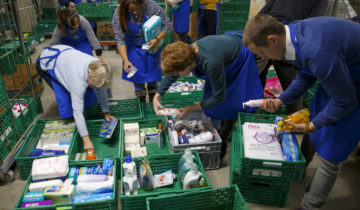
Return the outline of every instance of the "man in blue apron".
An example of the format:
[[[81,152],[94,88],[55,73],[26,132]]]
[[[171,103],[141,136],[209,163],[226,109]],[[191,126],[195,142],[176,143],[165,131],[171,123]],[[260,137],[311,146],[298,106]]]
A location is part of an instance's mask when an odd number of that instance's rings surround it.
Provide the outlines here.
[[[356,34],[360,34],[360,25],[351,21],[330,17],[320,17],[294,22],[286,26],[269,16],[265,15],[259,15],[249,20],[244,30],[244,44],[252,51],[260,56],[278,60],[284,58],[293,62],[297,70],[298,74],[289,87],[278,99],[268,99],[262,108],[273,112],[282,104],[289,104],[302,95],[318,80],[319,84],[309,108],[311,123],[307,124],[293,125],[297,131],[310,132],[310,137],[314,146],[320,157],[316,172],[304,195],[303,204],[303,209],[319,209],[324,203],[340,171],[341,165],[357,145],[360,139],[360,107],[359,103],[360,95],[360,42]]]
[[[95,149],[90,139],[83,114],[83,109],[96,103],[98,98],[99,98],[102,110],[106,119],[116,119],[109,114],[106,88],[103,86],[110,71],[106,64],[91,56],[81,52],[69,46],[63,45],[58,45],[50,47],[46,47],[37,60],[36,64],[36,68],[38,72],[45,80],[54,91],[58,107],[60,118],[64,119],[74,117],[77,129],[84,142],[84,150]],[[94,77],[95,73],[93,72],[100,73],[102,77]]]

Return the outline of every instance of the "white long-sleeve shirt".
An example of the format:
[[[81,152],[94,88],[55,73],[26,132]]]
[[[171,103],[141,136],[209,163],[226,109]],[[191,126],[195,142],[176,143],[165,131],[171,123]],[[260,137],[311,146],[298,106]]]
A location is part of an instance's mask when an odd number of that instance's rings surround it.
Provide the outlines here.
[[[88,87],[88,66],[91,62],[99,60],[85,53],[83,53],[69,46],[63,45],[56,45],[51,47],[61,51],[68,48],[72,48],[63,52],[58,56],[56,63],[55,70],[55,74],[57,79],[70,94],[73,113],[76,125],[81,137],[88,136],[88,132],[83,114],[84,106],[84,98],[86,91]],[[103,113],[109,111],[108,105],[106,87],[101,87],[96,90],[97,95],[101,105]],[[41,59],[40,63],[41,68],[45,71],[53,69],[55,60],[51,61],[47,67],[45,64],[49,59]],[[57,52],[46,49],[41,53],[40,58],[41,58],[56,54]]]

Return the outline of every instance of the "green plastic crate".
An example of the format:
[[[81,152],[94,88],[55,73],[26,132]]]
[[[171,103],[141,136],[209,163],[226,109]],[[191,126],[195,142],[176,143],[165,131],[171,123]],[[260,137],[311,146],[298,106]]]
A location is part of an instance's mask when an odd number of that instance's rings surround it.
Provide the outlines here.
[[[91,209],[111,210],[115,210],[117,209],[117,205],[118,189],[117,179],[114,179],[113,192],[113,198],[111,199],[96,201],[80,203],[51,205],[47,206],[36,207],[26,208],[27,209],[31,209],[31,210],[35,209],[44,210],[55,210],[60,207],[72,209],[88,210]],[[23,190],[14,208],[16,210],[21,210],[25,209],[20,207],[22,203],[22,199],[27,191],[32,180],[31,174],[28,178]],[[91,166],[102,163],[102,161],[94,160],[92,161],[79,163],[75,163],[75,162],[69,164],[69,167],[78,167]],[[117,168],[118,167],[113,167],[113,171],[115,178],[119,172]],[[118,163],[115,159],[114,161],[114,165],[117,165]]]
[[[3,162],[16,144],[18,137],[16,134],[13,122],[12,120],[13,116],[11,109],[5,108],[3,110],[2,108],[2,112],[0,115],[0,163]]]
[[[147,198],[147,210],[166,210],[170,209],[175,210],[210,210],[208,209],[217,210],[249,210],[237,186],[236,185],[232,185],[226,187],[214,189],[202,189],[198,191],[194,192],[179,193],[168,195],[165,194],[161,196],[157,197],[153,197]]]
[[[272,115],[276,115],[278,116],[283,115],[287,115],[286,107],[285,105],[281,105],[278,110],[277,110],[274,112],[269,112],[265,110],[259,108],[258,110],[257,108],[257,113],[259,114]]]
[[[107,3],[81,3],[76,5],[76,9],[80,15],[81,15],[91,22],[96,22],[105,20],[112,17],[113,14],[110,5]]]
[[[0,80],[0,110],[1,112],[1,107],[4,105],[8,102],[8,97],[3,81],[1,77]]]
[[[233,135],[231,149],[231,156],[230,177],[234,174],[238,174],[242,176],[248,176],[246,177],[256,178],[260,177],[264,179],[275,180],[289,181],[296,180],[302,180],[303,175],[305,168],[305,164],[306,162],[298,144],[300,156],[300,160],[292,162],[292,161],[267,160],[261,159],[255,159],[244,157],[243,147],[242,132],[242,126],[241,126],[244,122],[267,123],[273,123],[277,115],[269,115],[253,114],[239,113],[238,120],[239,126],[234,130]],[[261,174],[253,174],[255,169],[257,172],[259,168]]]
[[[160,148],[157,144],[145,144],[145,146],[147,150],[147,155],[163,154],[167,154],[171,153],[170,143],[168,138],[167,131],[165,127],[164,119],[141,120],[140,120],[122,119],[120,125],[120,140],[122,145],[121,146],[121,157],[125,157],[127,155],[131,155],[125,153],[125,139],[124,134],[125,136],[124,129],[124,123],[133,123],[138,122],[140,130],[142,128],[158,127],[160,123],[164,129],[162,136],[164,142],[164,146]]]
[[[56,17],[57,9],[55,8],[42,8],[43,14],[43,18],[46,19],[52,19],[56,20],[58,18]]]
[[[224,34],[225,32],[232,31],[238,31],[243,30],[245,26],[247,21],[242,21],[234,22],[236,21],[224,22],[220,21],[220,34]]]
[[[126,196],[123,188],[123,184],[121,181],[120,201],[121,205],[121,209],[132,210],[146,209],[146,199],[149,197],[156,197],[165,194],[185,192],[200,192],[199,188],[183,190],[177,178],[172,186],[167,186],[159,188],[156,188],[151,191],[146,191],[139,189],[138,194],[136,195],[130,195]],[[145,158],[149,160],[151,169],[154,175],[159,174],[171,169],[178,177],[178,163],[181,157],[185,153],[175,153],[177,154],[159,155],[148,156]],[[204,176],[206,183],[208,187],[200,189],[211,189],[211,185],[208,179],[204,170],[197,152],[192,152],[195,156],[194,162],[198,165],[199,170]],[[133,159],[136,164],[137,170],[141,164],[142,158],[137,158]],[[120,163],[121,169],[120,173],[122,178],[124,175],[122,169],[122,164],[125,160],[124,157]],[[139,170],[136,171],[139,173]]]
[[[133,98],[135,99],[119,100],[109,100],[108,103],[109,103],[110,115],[114,116],[119,119],[125,119],[123,118],[132,119],[142,119],[142,115],[141,111],[140,102],[138,98]],[[89,107],[84,111],[84,115],[87,120],[90,119],[92,120],[97,119],[104,119],[104,115],[102,112],[101,108],[100,103],[96,103],[96,104]]]
[[[11,74],[17,71],[16,65],[19,64],[23,64],[27,61],[28,63],[32,63],[31,62],[30,54],[27,47],[26,50],[26,54],[24,57],[23,52],[19,46],[20,46],[20,42],[18,41],[14,41],[16,42],[10,42],[4,45],[0,46],[0,54],[2,55],[6,54],[6,56],[2,57],[0,60],[0,73],[5,74]]]
[[[154,111],[153,105],[152,101],[151,103],[143,103],[141,104],[142,110],[142,115],[144,120],[163,119],[165,117],[163,116],[157,116]]]
[[[261,177],[249,177],[237,175],[232,177],[231,184],[237,184],[241,193],[247,203],[248,202],[255,203],[265,205],[274,206],[278,206],[282,207],[286,205],[289,193],[291,188],[292,182],[290,181],[277,181],[265,179]]]
[[[24,142],[15,158],[18,170],[19,170],[20,176],[22,180],[26,180],[30,173],[32,168],[32,164],[35,159],[51,157],[56,157],[54,156],[30,157],[28,157],[33,150],[34,149],[35,149],[39,141],[44,129],[47,122],[57,120],[61,120],[59,119],[37,119],[35,123],[27,135],[24,141]],[[74,128],[73,136],[72,137],[71,142],[74,142],[75,138],[76,129]]]
[[[307,107],[309,107],[312,100],[315,94],[318,84],[318,82],[317,82],[309,89],[308,90],[304,95],[304,100],[303,98],[304,106],[305,107],[309,108]]]
[[[28,129],[31,124],[35,119],[38,114],[35,101],[31,96],[29,97],[24,97],[26,96],[15,99],[13,99],[10,103],[11,109],[15,104],[16,103],[22,103],[20,104],[26,103],[28,104],[26,109],[22,111],[23,112],[19,115],[18,115],[16,119],[14,119],[16,128],[19,136],[23,135],[26,130]]]
[[[171,31],[168,31],[162,40],[161,46],[160,47],[162,51],[167,45],[172,43],[174,42],[173,35],[173,30],[169,30]]]
[[[54,30],[57,24],[56,22],[56,18],[55,20],[49,19],[51,20],[45,19],[43,19],[39,21],[36,25],[36,29],[37,33],[43,34],[46,33],[52,33]]]
[[[220,13],[249,13],[250,5],[250,4],[249,0],[244,0],[246,1],[238,1],[240,2],[232,1],[220,4]]]

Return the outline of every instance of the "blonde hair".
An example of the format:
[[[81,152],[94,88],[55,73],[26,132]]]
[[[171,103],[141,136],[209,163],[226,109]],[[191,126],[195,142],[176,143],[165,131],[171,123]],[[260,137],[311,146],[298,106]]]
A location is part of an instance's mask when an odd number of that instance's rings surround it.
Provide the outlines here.
[[[88,66],[88,76],[92,84],[93,85],[97,88],[101,87],[107,83],[109,81],[111,73],[111,69],[109,65],[101,61],[92,61]]]
[[[284,35],[285,33],[285,29],[284,25],[271,16],[263,14],[254,17],[248,20],[247,24],[245,26],[243,34],[243,42],[246,47],[247,47],[252,43],[256,45],[254,46],[261,47],[267,47],[268,45],[267,37],[270,35]]]
[[[194,50],[190,45],[180,41],[178,41],[171,44],[167,45],[164,49],[161,54],[161,64],[162,72],[165,74],[171,74],[183,71],[189,66],[192,64],[196,56]]]

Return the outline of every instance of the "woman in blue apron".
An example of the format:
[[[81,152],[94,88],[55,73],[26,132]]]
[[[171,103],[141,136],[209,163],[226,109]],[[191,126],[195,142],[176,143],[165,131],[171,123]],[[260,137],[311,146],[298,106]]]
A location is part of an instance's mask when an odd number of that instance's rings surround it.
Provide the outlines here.
[[[36,64],[36,68],[38,72],[45,80],[54,91],[58,107],[60,118],[63,119],[74,117],[76,125],[80,135],[83,139],[84,143],[84,150],[93,149],[93,146],[89,137],[83,114],[84,109],[96,103],[99,96],[102,111],[104,112],[106,120],[114,119],[109,113],[106,90],[103,86],[110,71],[107,65],[95,58],[65,45],[57,45],[52,47],[46,47],[37,60]],[[101,77],[92,76],[97,74],[102,75]],[[97,96],[95,93],[94,88],[97,92]]]
[[[79,15],[75,9],[71,8],[62,8],[57,10],[57,25],[54,30],[52,38],[50,42],[50,46],[51,45],[61,44],[70,46],[80,51],[88,54],[92,56],[93,55],[92,50],[94,49],[96,53],[100,60],[103,60],[102,55],[102,49],[96,37],[94,32],[89,23],[85,18]]]
[[[277,99],[266,100],[263,108],[273,112],[282,104],[289,104],[304,93],[318,80],[319,84],[309,108],[311,122],[307,124],[293,125],[297,131],[310,132],[310,138],[320,157],[316,172],[304,195],[303,204],[304,209],[320,209],[325,202],[333,186],[340,171],[341,165],[357,145],[360,139],[360,95],[360,43],[354,34],[360,34],[360,25],[346,20],[330,17],[320,17],[297,21],[285,26],[271,17],[262,15],[250,20],[244,31],[245,40],[254,40],[253,36],[265,40],[269,40],[267,45],[259,47],[256,43],[249,41],[247,44],[252,51],[261,53],[265,56],[274,59],[281,59],[285,52],[285,57],[291,50],[293,54],[293,63],[299,73],[287,90]],[[260,35],[263,28],[258,26],[267,27],[268,32],[266,37]],[[286,46],[277,43],[284,43],[285,40]]]
[[[117,49],[123,61],[123,66],[122,79],[134,83],[135,91],[135,95],[139,98],[141,102],[145,102],[146,94],[145,83],[147,83],[147,89],[150,101],[151,101],[156,92],[156,81],[161,79],[160,60],[161,51],[159,49],[155,54],[151,54],[146,50],[141,48],[144,43],[145,45],[144,35],[142,28],[142,24],[149,18],[154,15],[161,16],[161,31],[156,37],[147,43],[149,46],[149,50],[159,46],[161,40],[170,28],[170,22],[162,8],[157,3],[152,0],[123,0],[113,16],[113,25],[115,37],[117,44]],[[131,69],[137,69],[136,73],[131,76],[129,74]]]
[[[172,6],[173,25],[173,29],[177,34],[180,41],[190,44],[192,43],[192,41],[188,34],[189,30],[190,14],[191,7],[190,2],[190,0],[167,0],[167,4],[171,6]]]
[[[213,120],[222,120],[222,124],[220,134],[224,142],[230,138],[233,127],[236,123],[238,112],[251,112],[256,109],[248,107],[243,108],[242,103],[250,100],[263,98],[263,89],[258,74],[254,55],[247,48],[242,45],[241,34],[236,32],[227,34],[223,35],[208,36],[194,42],[191,48],[186,43],[176,42],[165,47],[161,57],[162,63],[162,69],[164,73],[169,75],[165,77],[154,98],[154,109],[157,114],[162,107],[160,103],[161,97],[167,90],[172,83],[180,76],[186,76],[192,71],[194,75],[206,81],[204,91],[203,101],[194,105],[181,108],[181,116],[198,109],[202,108],[205,114]],[[187,67],[182,65],[188,64]],[[194,71],[192,67],[196,67]]]

